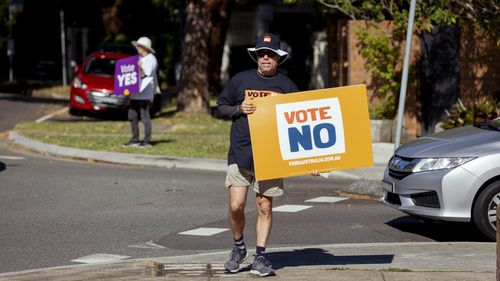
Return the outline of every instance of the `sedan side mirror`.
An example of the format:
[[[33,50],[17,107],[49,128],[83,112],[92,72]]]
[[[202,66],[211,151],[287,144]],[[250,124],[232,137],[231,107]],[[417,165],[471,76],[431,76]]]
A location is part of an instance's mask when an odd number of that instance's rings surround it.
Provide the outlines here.
[[[71,66],[73,70],[73,74],[75,75],[79,72],[81,67],[73,60],[70,62],[70,66]]]

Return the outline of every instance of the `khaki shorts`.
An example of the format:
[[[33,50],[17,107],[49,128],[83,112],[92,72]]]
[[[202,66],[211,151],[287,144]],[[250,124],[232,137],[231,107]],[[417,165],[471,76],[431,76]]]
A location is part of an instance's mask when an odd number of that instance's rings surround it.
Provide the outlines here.
[[[232,186],[244,187],[248,187],[252,186],[254,191],[259,194],[270,197],[275,197],[280,196],[284,193],[283,186],[283,178],[260,181],[256,181],[254,174],[252,171],[241,169],[236,164],[232,164],[228,166],[225,185],[229,188]]]

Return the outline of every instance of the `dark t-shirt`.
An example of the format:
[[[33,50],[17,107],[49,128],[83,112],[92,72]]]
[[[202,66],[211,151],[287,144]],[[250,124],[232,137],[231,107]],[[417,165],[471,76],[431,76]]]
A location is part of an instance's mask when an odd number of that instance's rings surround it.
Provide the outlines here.
[[[217,101],[218,107],[218,112],[220,117],[233,119],[230,134],[230,146],[228,154],[228,165],[236,163],[240,168],[253,170],[253,160],[250,135],[247,115],[239,112],[239,105],[244,101],[245,97],[260,98],[275,93],[280,93],[284,94],[298,91],[297,85],[283,74],[279,73],[271,77],[266,77],[259,75],[256,69],[241,72],[234,76],[227,84]]]

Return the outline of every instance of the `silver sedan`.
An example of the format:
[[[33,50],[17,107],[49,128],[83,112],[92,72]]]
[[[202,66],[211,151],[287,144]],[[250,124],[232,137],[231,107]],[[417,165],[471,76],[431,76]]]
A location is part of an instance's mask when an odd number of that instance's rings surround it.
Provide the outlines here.
[[[398,148],[389,162],[384,174],[383,183],[384,193],[383,202],[403,212],[417,216],[437,220],[463,222],[473,222],[486,237],[493,241],[496,237],[496,209],[500,202],[500,118],[485,123],[457,128],[420,138]]]

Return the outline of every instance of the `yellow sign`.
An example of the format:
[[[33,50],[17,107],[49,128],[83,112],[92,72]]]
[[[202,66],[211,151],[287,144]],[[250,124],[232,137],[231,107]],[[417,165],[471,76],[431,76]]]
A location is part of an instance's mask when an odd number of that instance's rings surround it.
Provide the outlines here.
[[[366,89],[365,85],[350,86],[301,92],[282,95],[270,95],[264,98],[253,99],[252,103],[257,107],[255,112],[249,115],[249,121],[256,179],[263,180],[309,174],[313,169],[322,172],[371,166],[373,162]]]

